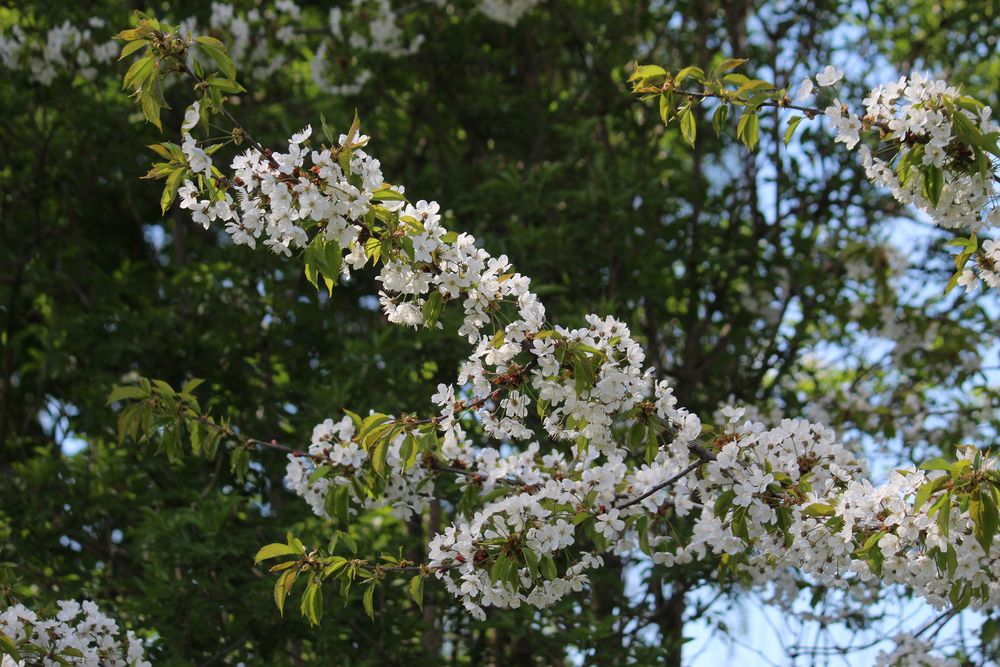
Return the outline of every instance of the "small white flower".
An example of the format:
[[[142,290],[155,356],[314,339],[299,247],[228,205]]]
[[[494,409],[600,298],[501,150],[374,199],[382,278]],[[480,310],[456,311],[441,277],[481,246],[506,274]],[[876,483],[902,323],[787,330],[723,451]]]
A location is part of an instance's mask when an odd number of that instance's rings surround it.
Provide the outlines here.
[[[959,277],[957,282],[958,286],[963,286],[968,294],[973,291],[979,286],[979,280],[971,269],[966,269]]]
[[[819,86],[826,87],[833,86],[842,79],[844,75],[843,72],[828,64],[822,72],[816,75],[816,81]]]
[[[196,101],[187,108],[181,128],[182,132],[187,132],[194,128],[198,123],[200,119],[200,101]]]
[[[813,93],[814,86],[811,78],[805,77],[800,84],[795,97],[796,101],[803,101],[810,97]]]
[[[311,125],[307,125],[303,130],[297,133],[293,134],[289,142],[291,144],[297,145],[301,144],[307,140],[312,134],[312,130]]]

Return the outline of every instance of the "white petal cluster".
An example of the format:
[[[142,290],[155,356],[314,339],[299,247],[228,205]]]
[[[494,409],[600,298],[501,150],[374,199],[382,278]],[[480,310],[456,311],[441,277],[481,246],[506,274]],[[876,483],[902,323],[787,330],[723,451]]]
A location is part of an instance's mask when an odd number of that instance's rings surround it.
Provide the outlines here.
[[[226,2],[211,2],[207,24],[195,16],[175,20],[183,34],[192,35],[209,29],[225,41],[236,65],[250,81],[265,81],[286,66],[302,44],[309,43],[314,53],[310,66],[314,83],[326,93],[336,95],[357,95],[373,77],[372,71],[357,61],[370,55],[398,59],[417,53],[425,41],[425,34],[412,30],[413,20],[404,21],[404,14],[415,15],[412,4],[395,0],[353,0],[345,6],[331,8],[326,20],[327,28],[316,43],[316,33],[302,8],[291,0],[280,0],[262,7],[244,10]],[[79,27],[67,21],[42,33],[29,32],[17,25],[0,34],[0,66],[9,70],[23,72],[33,81],[48,86],[58,77],[79,75],[89,82],[97,77],[98,67],[114,64],[120,50],[120,43],[108,38],[111,32],[103,18],[94,17]],[[480,0],[477,7],[480,12],[494,21],[513,26],[540,0]],[[351,67],[345,67],[336,54],[352,53]],[[190,66],[196,56],[192,50]]]
[[[801,420],[784,420],[775,428],[743,419],[745,409],[728,406],[719,411],[726,431],[711,442],[703,441],[701,422],[678,405],[670,386],[643,368],[645,354],[624,323],[610,317],[588,316],[584,328],[547,326],[543,305],[505,256],[493,257],[468,235],[448,233],[441,225],[440,207],[433,202],[378,201],[385,189],[378,161],[362,150],[368,137],[357,137],[346,173],[337,159],[348,137],[334,150],[308,151],[310,128],[291,137],[287,153],[263,153],[252,149],[234,158],[232,184],[238,203],[197,201],[205,216],[225,220],[233,241],[286,254],[307,244],[313,224],[344,253],[343,272],[360,269],[370,258],[363,239],[372,215],[397,216],[411,251],[387,257],[379,274],[381,305],[391,323],[424,326],[423,307],[432,296],[462,307],[463,317],[458,331],[472,346],[454,384],[440,384],[432,400],[440,411],[434,421],[439,453],[477,495],[505,488],[508,493],[462,515],[430,542],[428,564],[475,617],[487,607],[545,606],[587,584],[586,570],[599,565],[602,550],[626,554],[647,543],[655,562],[674,565],[727,554],[730,568],[763,585],[773,581],[776,571],[798,570],[820,585],[861,591],[876,578],[909,587],[935,605],[946,605],[957,577],[977,592],[973,605],[1000,604],[1000,586],[992,575],[1000,566],[1000,540],[985,554],[967,511],[948,505],[950,534],[928,512],[940,493],[915,512],[912,498],[933,475],[912,469],[896,473],[881,487],[867,482],[864,468],[828,428]],[[388,446],[384,491],[378,499],[354,491],[351,482],[372,463],[351,418],[317,425],[307,456],[289,456],[287,484],[323,515],[332,489],[347,489],[352,511],[388,505],[402,518],[425,510],[433,496],[433,470],[421,464],[406,466],[401,455],[405,430],[394,436]],[[646,423],[665,425],[654,437],[645,463],[636,467],[632,432]],[[694,518],[693,534],[680,540],[656,520],[666,511]],[[518,561],[517,587],[490,571],[505,553]],[[463,430],[470,413],[497,447],[475,446]],[[540,579],[524,559],[524,550],[558,565]],[[598,550],[579,549],[581,525],[590,525]],[[541,426],[533,428],[526,414],[537,403],[543,405]],[[330,465],[334,472],[312,479],[317,465]],[[527,442],[518,449],[502,445],[519,440]],[[509,313],[499,325],[494,314]]]
[[[892,639],[897,645],[892,651],[880,653],[876,659],[876,667],[959,667],[960,662],[953,658],[943,658],[930,653],[933,648],[933,642],[908,635],[898,635]]]
[[[16,24],[7,33],[0,33],[0,63],[5,69],[25,72],[31,80],[46,86],[51,85],[57,76],[62,74],[79,75],[89,82],[97,77],[96,65],[114,62],[120,47],[114,40],[107,39],[107,27],[103,19],[94,16],[83,26],[76,26],[67,21],[48,30],[43,34],[29,34]]]
[[[52,618],[44,618],[19,603],[0,612],[0,631],[17,644],[27,642],[45,653],[32,663],[48,667],[63,665],[79,665],[83,667],[150,667],[151,663],[145,660],[143,642],[130,630],[122,637],[116,621],[102,613],[96,604],[90,601],[63,600],[58,602],[59,612]],[[4,667],[14,662],[5,658]]]
[[[515,26],[525,14],[541,2],[541,0],[479,0],[479,11],[492,20],[510,26]]]
[[[369,459],[369,453],[354,438],[356,431],[352,418],[346,417],[338,422],[328,419],[314,428],[308,456],[289,456],[285,480],[288,487],[307,501],[318,516],[327,516],[327,498],[333,489],[340,487],[353,493],[352,481]],[[348,508],[350,513],[356,514],[358,509],[375,509],[388,506],[394,515],[405,520],[415,513],[419,514],[425,511],[429,502],[433,497],[434,485],[426,469],[416,466],[406,470],[399,453],[404,436],[399,436],[390,443],[387,456],[387,465],[393,472],[380,498],[354,496],[355,507]],[[331,473],[317,479],[310,479],[319,465],[329,465],[332,469]]]
[[[979,255],[975,258],[975,269],[965,269],[958,280],[958,285],[964,287],[967,293],[976,289],[982,281],[989,288],[995,289],[1000,288],[1000,241],[993,239],[988,239],[982,242]]]
[[[941,227],[978,231],[987,227],[1000,227],[1000,209],[995,206],[998,193],[992,171],[985,175],[980,172],[961,148],[965,143],[955,125],[957,115],[984,134],[1000,132],[1000,127],[988,106],[975,111],[970,106],[961,104],[962,94],[957,88],[919,73],[871,89],[863,101],[864,113],[860,115],[838,99],[825,109],[825,115],[836,133],[836,140],[850,149],[856,149],[871,182],[888,189],[899,202],[915,206],[925,212]],[[944,173],[940,197],[935,205],[926,197],[923,181],[913,169],[913,177],[901,179],[893,161],[897,156],[915,149],[920,151],[919,165],[939,167]],[[860,132],[871,128],[879,128],[882,143],[898,147],[893,151],[875,151],[860,142]],[[820,87],[832,87],[842,80],[843,73],[828,65],[815,79]],[[800,88],[799,99],[807,99],[813,92],[812,82],[808,77]],[[995,275],[989,280],[1000,282]]]

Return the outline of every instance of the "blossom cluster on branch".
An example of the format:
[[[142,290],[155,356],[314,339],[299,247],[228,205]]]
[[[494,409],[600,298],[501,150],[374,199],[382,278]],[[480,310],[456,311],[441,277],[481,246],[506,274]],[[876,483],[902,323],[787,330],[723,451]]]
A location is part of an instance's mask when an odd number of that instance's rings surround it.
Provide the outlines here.
[[[265,81],[290,62],[304,45],[311,50],[310,70],[314,84],[327,94],[348,95],[359,93],[372,78],[372,71],[359,63],[357,59],[370,55],[397,59],[416,53],[425,41],[423,13],[429,18],[428,8],[387,0],[353,0],[344,7],[333,7],[323,16],[290,0],[280,0],[264,8],[242,9],[238,3],[212,2],[207,22],[201,22],[197,16],[175,19],[181,31],[188,35],[205,32],[226,42],[233,59],[251,81]],[[94,16],[84,24],[74,25],[68,21],[44,31],[33,31],[14,24],[7,32],[0,31],[0,65],[5,69],[26,74],[30,80],[49,87],[59,77],[80,75],[85,81],[94,81],[99,67],[113,64],[118,51],[117,43],[110,38],[105,20]],[[540,0],[476,0],[470,10],[499,23],[513,26]],[[444,0],[425,0],[439,11],[447,4]]]
[[[993,110],[945,82],[919,73],[874,87],[862,101],[863,114],[835,95],[835,88],[843,79],[843,73],[831,66],[801,82],[793,100],[787,90],[765,80],[754,79],[733,71],[746,61],[730,58],[707,72],[697,67],[687,67],[674,74],[656,65],[637,66],[630,78],[635,94],[658,99],[662,121],[678,120],[684,138],[693,145],[697,136],[696,107],[708,100],[716,102],[711,124],[718,135],[725,129],[730,109],[740,109],[736,130],[737,136],[751,151],[759,142],[759,114],[767,107],[803,112],[789,117],[784,139],[787,145],[802,120],[824,115],[835,132],[835,141],[857,152],[870,182],[889,190],[900,204],[916,206],[942,228],[963,230],[971,235],[950,242],[961,250],[955,258],[956,270],[946,290],[962,284],[970,292],[981,280],[991,287],[1000,286],[1000,245],[990,239],[980,245],[976,233],[1000,228],[1000,208],[997,204],[999,177],[994,163],[1000,156],[1000,125],[993,116]],[[830,101],[824,109],[799,105],[821,95]],[[974,258],[975,271],[964,267]]]
[[[910,587],[936,606],[993,605],[1000,601],[1000,587],[994,577],[1000,548],[995,541],[999,479],[992,459],[969,447],[957,461],[899,470],[881,487],[866,481],[864,468],[826,426],[790,419],[773,428],[743,418],[742,408],[725,408],[725,422],[713,430],[676,403],[671,387],[644,364],[644,352],[625,324],[611,317],[587,316],[585,328],[550,325],[528,278],[514,271],[505,256],[493,257],[469,235],[445,230],[436,202],[407,202],[403,188],[386,184],[357,122],[328,146],[316,141],[311,126],[292,136],[283,152],[254,145],[233,158],[229,174],[221,171],[190,133],[206,113],[220,113],[221,104],[203,99],[186,114],[180,158],[171,145],[169,171],[185,207],[200,224],[222,223],[236,245],[263,246],[287,256],[303,252],[306,274],[315,285],[321,277],[328,288],[370,262],[379,268],[380,302],[390,323],[440,328],[446,304],[459,304],[463,317],[457,331],[472,347],[454,383],[438,387],[436,417],[353,415],[317,426],[309,452],[291,452],[286,481],[319,512],[345,518],[376,503],[391,503],[401,516],[423,511],[437,493],[430,471],[459,471],[470,500],[449,527],[431,540],[425,570],[438,576],[475,617],[483,618],[485,607],[546,606],[587,584],[587,570],[602,565],[603,554],[645,551],[656,563],[672,564],[719,557],[727,573],[746,583],[767,582],[775,569],[796,568],[824,585],[847,587],[876,578]],[[301,556],[296,572],[323,563],[291,541],[285,550],[272,549],[267,556]],[[497,446],[475,444],[466,427],[480,428]],[[161,44],[158,25],[150,34],[130,33],[127,38]],[[672,521],[689,517],[693,530],[678,535]]]
[[[51,618],[43,617],[21,604],[15,604],[0,612],[0,654],[4,655],[2,667],[23,667],[27,664],[45,667],[59,667],[67,665],[78,665],[82,667],[150,667],[151,663],[144,659],[144,644],[131,630],[122,635],[117,622],[100,611],[99,607],[92,601],[63,600],[58,602],[58,612]]]

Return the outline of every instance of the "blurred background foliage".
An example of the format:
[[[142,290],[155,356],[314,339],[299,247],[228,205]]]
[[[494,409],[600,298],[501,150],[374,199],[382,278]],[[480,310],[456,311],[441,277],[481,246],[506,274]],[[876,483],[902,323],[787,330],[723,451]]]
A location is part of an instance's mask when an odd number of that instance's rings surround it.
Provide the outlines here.
[[[511,27],[488,19],[468,0],[400,3],[398,21],[405,35],[427,38],[416,53],[399,58],[347,50],[322,54],[340,77],[362,64],[374,74],[358,93],[333,96],[309,75],[316,47],[308,37],[280,46],[287,62],[240,97],[239,115],[262,142],[276,144],[320,115],[345,130],[356,108],[389,181],[406,185],[409,198],[441,201],[449,228],[471,231],[495,254],[506,253],[544,296],[552,321],[574,325],[588,312],[621,316],[641,335],[659,375],[673,379],[680,402],[707,418],[726,399],[753,404],[765,418],[809,416],[831,422],[854,444],[893,464],[965,443],[996,444],[995,330],[987,297],[940,294],[951,268],[940,244],[946,239],[867,184],[861,171],[816,121],[785,151],[777,117],[763,119],[761,149],[750,156],[727,134],[715,139],[701,110],[702,135],[695,150],[628,93],[624,81],[635,58],[676,70],[733,56],[748,58],[750,74],[790,86],[828,63],[844,67],[859,102],[867,86],[918,69],[940,74],[997,108],[1000,79],[997,2],[967,1],[544,0]],[[444,591],[429,585],[422,614],[401,592],[378,602],[378,622],[370,623],[356,600],[312,630],[294,612],[281,619],[272,605],[270,577],[251,566],[254,550],[294,527],[301,539],[322,540],[329,528],[283,488],[281,456],[261,450],[246,484],[236,483],[223,459],[170,464],[146,448],[115,445],[115,414],[104,402],[111,386],[136,373],[178,384],[190,376],[208,379],[199,393],[247,433],[303,447],[314,424],[342,409],[426,412],[436,383],[453,379],[464,348],[454,337],[387,327],[373,304],[378,285],[370,277],[339,286],[330,299],[311,288],[292,262],[231,247],[222,234],[202,230],[179,211],[160,216],[158,184],[142,180],[160,133],[144,123],[120,89],[118,66],[103,63],[93,81],[62,73],[46,86],[14,68],[0,70],[0,560],[7,562],[0,593],[40,607],[66,597],[94,598],[154,643],[153,663],[168,665],[429,665],[680,664],[685,625],[694,621],[724,636],[734,606],[747,592],[717,581],[714,560],[671,569],[614,562],[595,578],[591,592],[547,610],[493,611],[485,623],[474,623]],[[132,8],[208,25],[208,2],[19,1],[0,9],[0,33],[20,24],[27,33],[103,17],[102,41],[128,23]],[[404,547],[414,554],[449,517],[447,507],[429,523],[403,523],[375,511],[355,530],[362,554]],[[302,20],[317,36],[326,31],[329,3],[301,2]],[[164,127],[176,129],[190,93],[180,85],[169,90]],[[380,3],[368,2],[350,20],[369,21]],[[236,0],[238,12],[266,4]]]

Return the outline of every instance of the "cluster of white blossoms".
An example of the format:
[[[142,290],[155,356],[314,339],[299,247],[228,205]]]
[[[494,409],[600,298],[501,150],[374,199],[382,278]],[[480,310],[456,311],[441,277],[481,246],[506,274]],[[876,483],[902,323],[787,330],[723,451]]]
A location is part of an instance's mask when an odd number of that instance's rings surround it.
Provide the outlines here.
[[[19,646],[24,660],[16,662],[8,656],[4,658],[3,667],[26,664],[53,667],[65,665],[78,665],[84,667],[150,667],[151,663],[145,660],[143,642],[130,630],[122,638],[116,621],[101,612],[97,605],[90,601],[63,600],[58,602],[59,610],[54,618],[45,619],[19,603],[0,612],[0,631]]]
[[[979,135],[1000,132],[1000,125],[992,117],[992,109],[988,106],[964,104],[961,92],[945,82],[917,73],[874,88],[863,101],[864,113],[861,117],[838,99],[825,109],[825,114],[836,132],[836,140],[853,149],[860,144],[861,131],[875,127],[881,130],[882,140],[910,151],[919,146],[919,164],[937,167],[945,173],[939,201],[934,205],[927,199],[920,179],[914,178],[902,183],[892,164],[863,144],[858,150],[869,177],[877,184],[890,190],[899,202],[915,205],[926,212],[942,227],[976,230],[1000,226],[1000,211],[991,205],[997,193],[992,171],[987,175],[979,173],[972,164],[962,162],[971,158],[959,150],[970,141],[963,136],[961,126],[977,128]],[[816,75],[820,87],[830,87],[841,81],[842,73],[835,70]],[[808,77],[800,88],[798,99],[808,99],[813,93],[812,81]]]
[[[982,244],[977,260],[975,272],[971,269],[965,269],[958,280],[958,285],[963,286],[968,293],[975,289],[981,280],[987,287],[995,289],[1000,288],[1000,241],[992,239],[987,239]]]
[[[68,20],[40,35],[27,33],[16,24],[6,33],[0,32],[0,63],[5,69],[25,72],[32,81],[49,86],[59,74],[68,73],[81,76],[88,81],[94,80],[98,74],[97,65],[114,61],[120,49],[119,44],[109,36],[106,23],[103,19],[94,16],[82,27],[74,26]]]
[[[929,652],[933,649],[933,643],[910,635],[898,635],[892,638],[896,645],[891,652],[880,652],[876,659],[876,667],[959,667],[961,663],[957,659],[940,657]]]
[[[826,587],[862,586],[875,578],[907,586],[938,607],[967,595],[975,606],[1000,604],[1000,586],[992,575],[1000,565],[1000,540],[986,550],[971,513],[938,483],[918,508],[912,498],[947,472],[899,471],[882,487],[867,482],[863,467],[827,427],[789,419],[774,428],[742,419],[743,409],[725,407],[723,432],[706,440],[700,419],[677,406],[671,388],[643,366],[645,355],[625,324],[611,317],[587,316],[585,328],[550,326],[529,279],[513,271],[506,257],[493,257],[469,236],[445,231],[436,202],[402,202],[403,189],[384,184],[379,162],[363,150],[369,138],[340,136],[340,146],[310,150],[311,127],[293,135],[284,154],[251,148],[233,159],[228,192],[205,196],[191,180],[182,187],[182,203],[205,225],[221,220],[236,244],[263,245],[286,256],[311,244],[310,234],[334,248],[342,274],[362,268],[369,260],[382,261],[380,302],[390,322],[407,326],[440,326],[434,309],[449,302],[461,305],[464,315],[457,331],[472,347],[453,384],[439,386],[432,400],[441,411],[424,430],[399,427],[387,437],[381,501],[402,516],[423,511],[434,492],[432,474],[459,474],[475,496],[507,488],[507,494],[456,516],[452,525],[431,540],[428,565],[474,616],[482,617],[485,607],[545,606],[586,584],[586,570],[599,565],[602,551],[625,554],[642,547],[656,562],[670,565],[721,556],[744,581],[766,584],[780,568],[796,568]],[[373,508],[377,500],[352,488],[352,480],[373,466],[373,440],[359,429],[359,417],[317,426],[308,455],[290,455],[287,482],[321,514],[327,511],[331,491],[342,490],[355,508]],[[432,458],[449,465],[414,464],[412,434],[433,436]],[[987,480],[993,464],[964,452],[964,472]],[[669,528],[669,516],[690,516],[694,533],[679,540]],[[472,419],[498,446],[474,445],[462,425]]]
[[[371,458],[365,448],[355,440],[356,428],[351,418],[346,417],[338,422],[328,419],[314,428],[308,456],[291,456],[287,468],[285,480],[288,487],[307,501],[318,516],[326,516],[330,496],[336,487],[353,496],[356,507],[348,507],[348,516],[357,514],[357,509],[376,509],[389,506],[394,516],[404,520],[424,512],[433,498],[434,486],[430,471],[420,466],[406,467],[406,457],[402,452],[405,435],[396,436],[388,445],[386,466],[393,472],[378,498],[366,494],[354,495],[354,480]],[[330,474],[318,478],[312,477],[319,464],[327,466]]]
[[[480,0],[479,9],[484,15],[493,20],[510,26],[514,26],[521,20],[522,16],[541,2],[541,0]]]
[[[961,91],[945,82],[917,73],[871,89],[863,101],[864,111],[860,114],[837,98],[825,110],[825,115],[836,133],[836,140],[852,150],[856,148],[868,178],[875,184],[888,189],[899,203],[914,206],[928,214],[935,223],[945,228],[962,229],[972,232],[1000,228],[1000,210],[994,162],[1000,125],[993,117],[992,109],[962,95]],[[1000,286],[1000,255],[995,244],[978,255],[976,272],[966,270],[958,283],[971,292],[981,280],[991,287]],[[832,88],[843,79],[843,73],[829,66],[814,78],[821,88]],[[878,129],[883,148],[875,150],[861,142],[862,132]],[[805,78],[799,88],[797,100],[807,100],[813,96],[815,89],[812,78]],[[980,153],[978,158],[970,146],[976,146]]]
[[[369,54],[397,59],[416,53],[426,39],[421,30],[433,29],[431,16],[395,0],[353,0],[344,7],[332,7],[325,18],[326,29],[318,31],[312,28],[309,13],[292,0],[279,0],[262,8],[241,9],[236,3],[212,2],[206,26],[195,16],[178,19],[183,35],[198,34],[200,27],[225,41],[236,65],[253,81],[265,81],[288,64],[290,58],[295,58],[303,45],[314,51],[309,65],[314,83],[326,93],[339,96],[357,94],[372,79],[373,73],[357,60]],[[120,50],[120,44],[111,38],[105,19],[93,16],[81,27],[67,21],[42,33],[27,31],[15,24],[8,32],[0,32],[0,65],[9,70],[25,72],[32,80],[49,87],[58,76],[79,74],[88,81],[95,80],[99,67],[114,64]],[[494,21],[513,26],[540,0],[480,0],[475,8]]]

